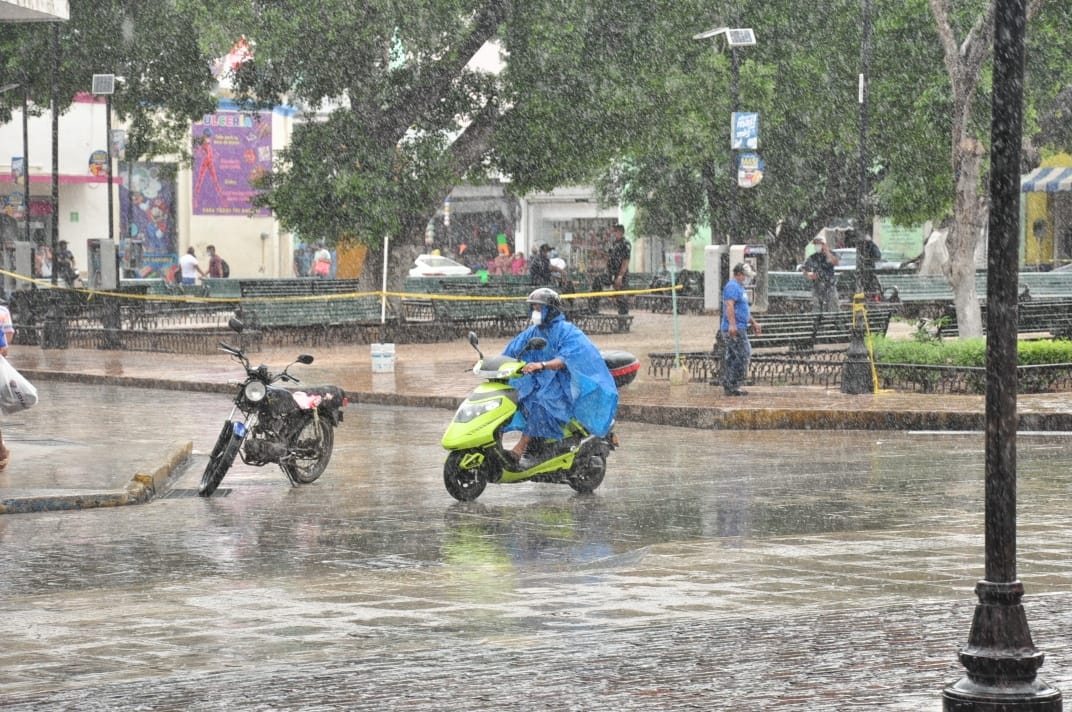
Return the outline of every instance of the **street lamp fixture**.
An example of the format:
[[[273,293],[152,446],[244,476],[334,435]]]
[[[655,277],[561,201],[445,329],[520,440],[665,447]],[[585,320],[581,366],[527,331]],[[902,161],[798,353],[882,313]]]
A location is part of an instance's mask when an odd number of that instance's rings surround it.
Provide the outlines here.
[[[718,27],[692,35],[694,40],[704,40],[724,35],[731,54],[731,116],[739,112],[739,60],[736,47],[745,46],[754,46],[757,42],[753,28],[740,28]],[[727,233],[727,244],[731,244],[738,233],[737,180],[737,157],[731,148],[729,176],[733,182],[729,203],[729,229]],[[708,197],[709,209],[713,211],[715,202],[712,185],[712,190]],[[714,227],[712,223],[712,243],[714,240]]]

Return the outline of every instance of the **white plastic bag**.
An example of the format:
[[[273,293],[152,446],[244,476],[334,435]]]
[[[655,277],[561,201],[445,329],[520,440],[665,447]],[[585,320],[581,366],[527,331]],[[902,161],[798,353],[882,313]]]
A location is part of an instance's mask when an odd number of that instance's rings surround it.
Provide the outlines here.
[[[11,365],[4,356],[0,356],[0,409],[6,414],[17,412],[31,407],[39,402],[36,388]]]

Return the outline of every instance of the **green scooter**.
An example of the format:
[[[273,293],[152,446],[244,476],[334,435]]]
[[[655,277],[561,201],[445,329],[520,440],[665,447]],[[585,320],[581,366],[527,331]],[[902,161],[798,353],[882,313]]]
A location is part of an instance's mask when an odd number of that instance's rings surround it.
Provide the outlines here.
[[[574,418],[564,426],[560,440],[534,440],[529,447],[526,460],[536,463],[524,470],[502,444],[503,431],[519,408],[519,393],[508,381],[520,376],[526,361],[503,355],[486,357],[480,352],[477,334],[470,332],[469,341],[480,357],[471,372],[484,379],[459,407],[440,444],[449,451],[444,467],[444,484],[450,495],[460,501],[473,501],[482,494],[488,483],[512,483],[525,481],[564,484],[581,493],[591,493],[601,484],[605,476],[607,456],[619,444],[613,429],[601,437],[590,433]],[[601,352],[618,385],[632,380],[639,366],[638,360],[626,351]],[[547,344],[543,338],[535,337],[527,343],[524,351],[543,349]]]

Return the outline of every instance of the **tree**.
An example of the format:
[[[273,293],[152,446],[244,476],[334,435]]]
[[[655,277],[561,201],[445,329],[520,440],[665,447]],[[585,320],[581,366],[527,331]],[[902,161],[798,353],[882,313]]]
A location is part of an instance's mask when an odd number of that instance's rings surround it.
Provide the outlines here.
[[[954,292],[954,300],[961,338],[979,337],[983,333],[979,300],[975,287],[975,249],[985,222],[984,200],[980,195],[983,160],[986,153],[982,128],[975,117],[979,112],[976,101],[986,64],[992,53],[995,0],[989,0],[975,17],[954,14],[951,0],[930,0],[930,6],[935,21],[949,79],[952,97],[951,145],[952,149],[951,166],[956,178],[954,216],[946,241],[950,259],[944,270]],[[1027,15],[1029,21],[1038,13],[1042,0],[1029,0]],[[968,27],[961,40],[957,39],[958,27]],[[964,22],[972,19],[970,27]]]
[[[104,57],[118,56],[146,77],[175,77],[173,84],[146,81],[141,91],[126,96],[177,107],[174,126],[186,138],[186,120],[207,111],[208,58],[224,55],[240,35],[252,40],[254,61],[241,65],[234,75],[234,98],[252,108],[283,102],[306,109],[261,196],[286,228],[335,243],[360,242],[376,248],[386,234],[414,249],[423,241],[424,227],[455,183],[506,175],[517,193],[598,180],[608,201],[627,200],[642,208],[646,229],[670,234],[707,221],[721,238],[727,231],[730,199],[738,205],[739,239],[761,239],[782,228],[771,244],[783,264],[795,264],[805,240],[831,219],[855,214],[858,207],[858,125],[856,95],[860,34],[860,0],[836,0],[812,6],[791,0],[701,2],[697,0],[406,0],[320,0],[173,0],[153,5],[165,22],[166,53],[143,40],[143,4],[111,1],[85,31],[94,33],[80,70],[85,83]],[[879,211],[906,223],[931,218],[953,209],[954,175],[970,177],[932,158],[956,97],[942,71],[942,51],[925,0],[875,0],[873,197]],[[739,50],[740,108],[761,114],[761,148],[769,170],[758,188],[737,189],[729,167],[730,55],[719,45],[691,40],[695,32],[725,24],[755,27],[760,44]],[[1068,70],[1057,53],[1037,66],[1040,97],[1037,123],[1060,137],[1059,111]],[[497,76],[466,65],[491,40],[510,58]],[[951,36],[972,26],[960,9],[949,22]],[[970,115],[976,117],[980,99],[965,85]],[[393,250],[397,276],[407,253]],[[983,136],[979,123],[964,122],[973,137]],[[180,90],[182,102],[160,94],[168,88]],[[134,145],[155,148],[148,139]]]
[[[126,144],[127,160],[188,151],[189,123],[216,109],[209,60],[202,54],[189,17],[169,2],[147,3],[136,0],[108,0],[101,2],[70,2],[70,20],[58,24],[59,63],[57,77],[60,114],[68,109],[77,93],[91,90],[93,74],[113,74],[123,77],[111,101],[119,122],[129,121]],[[49,24],[0,24],[0,79],[27,85],[34,112],[50,105],[54,28]],[[21,101],[21,92],[0,93],[0,121],[10,121],[12,107]]]

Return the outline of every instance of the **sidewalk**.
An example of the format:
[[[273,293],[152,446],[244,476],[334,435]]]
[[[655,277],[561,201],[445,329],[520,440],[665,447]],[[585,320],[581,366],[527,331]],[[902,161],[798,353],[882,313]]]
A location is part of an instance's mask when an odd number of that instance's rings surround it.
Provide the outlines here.
[[[636,312],[631,333],[593,337],[599,348],[629,350],[642,361],[635,381],[621,389],[619,420],[708,429],[813,429],[980,430],[985,426],[983,397],[895,393],[848,395],[821,387],[749,387],[749,397],[725,398],[720,388],[702,382],[673,386],[668,381],[652,379],[647,373],[649,352],[707,350],[713,341],[714,316],[679,315],[676,325],[671,315]],[[4,433],[13,453],[10,466],[0,474],[0,513],[106,506],[143,502],[163,490],[171,473],[191,455],[191,442],[169,442],[165,433],[143,433],[144,447],[128,448],[129,433],[138,427],[139,409],[154,405],[123,400],[122,422],[93,435],[92,419],[84,427],[100,455],[86,458],[86,443],[50,440],[46,457],[29,457],[20,432],[5,418]],[[59,437],[49,426],[70,412],[72,400],[64,392],[75,384],[135,387],[185,392],[192,398],[206,393],[229,394],[241,371],[225,354],[201,356],[80,349],[56,350],[17,346],[9,360],[43,391],[41,402],[23,416],[24,441],[33,441],[37,431]],[[372,373],[369,345],[308,349],[317,359],[312,366],[297,366],[293,372],[306,383],[333,383],[347,390],[352,405],[393,405],[453,409],[478,382],[469,372],[476,355],[466,341],[443,344],[397,344],[394,373]],[[1022,430],[1072,430],[1067,393],[1022,395],[1019,400]],[[305,348],[271,349],[254,355],[254,360],[278,369]],[[489,339],[481,347],[488,354],[505,346],[506,339]],[[56,463],[65,463],[64,488],[56,487]]]

